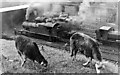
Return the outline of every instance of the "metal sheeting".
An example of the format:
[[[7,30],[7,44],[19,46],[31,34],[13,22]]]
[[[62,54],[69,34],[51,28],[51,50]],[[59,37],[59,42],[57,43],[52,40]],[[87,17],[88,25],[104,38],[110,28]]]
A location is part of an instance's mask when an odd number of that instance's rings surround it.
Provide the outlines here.
[[[23,26],[34,27],[44,26],[47,27],[54,27],[56,23],[50,23],[52,22],[44,23],[36,23],[38,24],[31,22],[23,22],[22,26],[23,24]]]

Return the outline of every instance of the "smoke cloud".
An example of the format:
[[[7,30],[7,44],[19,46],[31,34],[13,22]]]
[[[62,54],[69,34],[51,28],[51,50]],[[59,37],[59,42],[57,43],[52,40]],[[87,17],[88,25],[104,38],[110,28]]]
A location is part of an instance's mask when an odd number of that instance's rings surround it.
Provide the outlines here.
[[[96,22],[103,22],[114,23],[116,20],[117,13],[116,15],[117,9],[117,5],[116,7],[117,3],[118,2],[103,2],[105,3],[101,2],[96,2],[92,5],[90,5],[90,3],[91,1],[94,2],[94,0],[90,0],[92,1],[88,0],[83,0],[83,3],[78,7],[80,8],[78,14],[80,18],[84,21],[94,22],[98,21]]]

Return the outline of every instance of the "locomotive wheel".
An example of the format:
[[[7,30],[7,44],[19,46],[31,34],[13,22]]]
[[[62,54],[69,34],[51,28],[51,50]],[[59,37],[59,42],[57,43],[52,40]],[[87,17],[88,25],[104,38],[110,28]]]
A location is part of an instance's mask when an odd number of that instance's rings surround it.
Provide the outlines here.
[[[49,37],[49,41],[51,42],[55,42],[56,40],[54,37],[50,36]]]
[[[52,42],[52,38],[53,37],[49,36],[49,41]]]

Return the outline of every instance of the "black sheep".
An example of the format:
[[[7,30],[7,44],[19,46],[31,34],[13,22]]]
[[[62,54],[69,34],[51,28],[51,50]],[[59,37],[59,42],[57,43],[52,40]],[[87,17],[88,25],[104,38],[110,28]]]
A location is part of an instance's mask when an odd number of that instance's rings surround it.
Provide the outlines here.
[[[89,58],[87,62],[83,64],[85,66],[89,64],[92,60],[93,59],[97,60],[96,64],[95,65],[97,73],[101,73],[100,72],[99,68],[102,67],[102,59],[101,54],[99,50],[99,45],[100,43],[98,41],[91,37],[85,34],[80,32],[77,32],[73,34],[70,38],[70,45],[71,57],[75,56],[73,57],[76,58],[76,53],[77,55],[78,50],[82,51],[85,56]]]
[[[23,63],[20,65],[23,66],[26,61],[27,57],[28,58],[34,62],[36,61],[43,66],[46,67],[48,63],[47,61],[40,52],[38,47],[36,43],[32,41],[28,38],[24,36],[20,35],[17,35],[15,39],[15,45],[18,51],[18,53],[22,59],[24,59]],[[24,58],[22,57],[24,54]]]

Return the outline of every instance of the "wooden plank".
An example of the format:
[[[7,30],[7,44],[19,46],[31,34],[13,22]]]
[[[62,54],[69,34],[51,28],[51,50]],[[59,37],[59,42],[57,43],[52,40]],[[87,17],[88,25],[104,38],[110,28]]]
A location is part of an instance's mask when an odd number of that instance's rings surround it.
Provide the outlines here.
[[[28,4],[24,5],[16,6],[12,7],[0,8],[0,12],[4,12],[11,11],[15,10],[24,9],[30,6],[28,5],[30,4]]]

